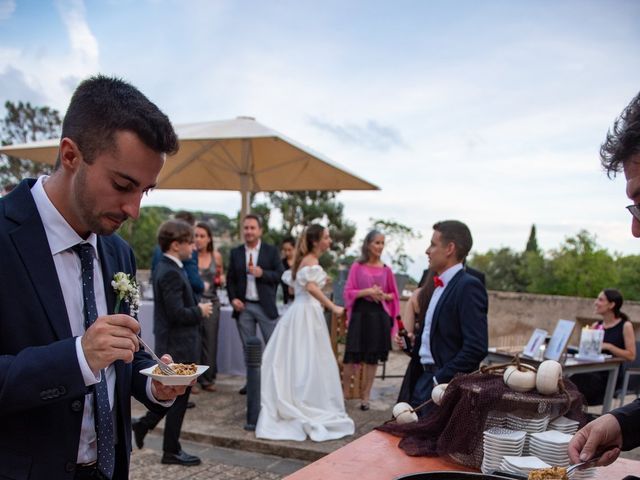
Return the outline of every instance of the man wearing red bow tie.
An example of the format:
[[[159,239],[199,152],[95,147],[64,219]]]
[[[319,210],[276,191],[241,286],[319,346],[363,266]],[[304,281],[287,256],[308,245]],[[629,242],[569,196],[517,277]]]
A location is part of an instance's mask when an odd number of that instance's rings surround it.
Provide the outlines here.
[[[422,328],[416,330],[411,365],[402,389],[411,392],[406,399],[412,406],[416,407],[428,400],[435,385],[449,382],[457,372],[467,373],[476,370],[487,353],[488,345],[487,313],[488,307],[487,292],[482,282],[475,276],[468,273],[464,267],[464,261],[472,246],[472,237],[468,227],[455,219],[436,223],[431,241],[426,251],[429,261],[430,271],[434,272],[432,285],[425,285],[431,295],[429,301],[424,304],[417,318]],[[428,411],[428,407],[418,411],[424,414]]]

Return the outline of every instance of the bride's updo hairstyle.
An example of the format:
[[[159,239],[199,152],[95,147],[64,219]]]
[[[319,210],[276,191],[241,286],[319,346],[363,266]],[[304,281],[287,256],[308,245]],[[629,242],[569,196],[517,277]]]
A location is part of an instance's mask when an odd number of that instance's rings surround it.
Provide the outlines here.
[[[316,224],[312,224],[305,228],[301,235],[299,236],[297,241],[294,262],[291,271],[293,280],[295,278],[302,259],[313,250],[314,244],[321,239],[325,229],[322,225]]]

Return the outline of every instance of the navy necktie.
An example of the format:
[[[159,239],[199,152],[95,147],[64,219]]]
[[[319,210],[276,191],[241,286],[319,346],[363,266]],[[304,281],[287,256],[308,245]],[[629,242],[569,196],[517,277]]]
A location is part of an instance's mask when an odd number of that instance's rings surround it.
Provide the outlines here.
[[[101,381],[94,387],[94,417],[97,441],[97,468],[109,479],[113,477],[115,453],[114,444],[113,421],[109,401],[105,370],[101,370]],[[79,256],[81,261],[84,307],[84,317],[85,331],[97,319],[98,315],[95,297],[93,275],[93,246],[88,243],[80,243],[71,248]]]

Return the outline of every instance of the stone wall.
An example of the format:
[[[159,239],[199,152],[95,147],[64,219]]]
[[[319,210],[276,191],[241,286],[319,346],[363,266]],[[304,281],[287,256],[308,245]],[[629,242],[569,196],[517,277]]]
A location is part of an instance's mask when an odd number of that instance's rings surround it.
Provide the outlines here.
[[[576,320],[577,324],[570,342],[571,345],[578,345],[581,327],[592,323],[600,318],[593,310],[594,299],[560,296],[493,291],[489,291],[489,342],[490,346],[500,347],[525,345],[535,328],[542,328],[552,334],[558,319]],[[640,302],[624,302],[622,310],[628,315],[636,328],[636,338],[640,329]]]

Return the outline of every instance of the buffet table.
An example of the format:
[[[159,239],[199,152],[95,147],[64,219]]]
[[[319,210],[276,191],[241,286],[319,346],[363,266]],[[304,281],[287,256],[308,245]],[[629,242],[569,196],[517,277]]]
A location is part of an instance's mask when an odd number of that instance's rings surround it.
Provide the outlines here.
[[[235,321],[232,317],[232,307],[228,306],[222,306],[220,313],[218,342],[217,363],[218,373],[233,375],[246,375],[246,370],[242,345]],[[143,300],[140,304],[138,319],[141,325],[142,335],[143,340],[153,349],[155,345],[155,341],[153,333],[153,301]],[[155,352],[160,355],[164,352]],[[259,333],[258,338],[262,338]]]
[[[377,431],[372,431],[302,469],[286,477],[285,480],[353,480],[359,478],[370,480],[392,480],[399,476],[418,472],[441,471],[464,471],[468,472],[473,470],[437,457],[410,457],[397,447],[400,439],[389,434]],[[597,468],[592,480],[603,480],[620,479],[627,475],[640,473],[640,461],[624,459],[619,459],[611,465]]]
[[[570,377],[572,374],[602,371],[608,372],[608,380],[602,407],[603,414],[611,410],[612,403],[615,391],[615,386],[619,368],[624,360],[620,358],[608,358],[601,362],[579,361],[572,357],[567,357],[563,364],[563,375]],[[498,363],[508,363],[514,356],[518,352],[489,349],[489,352],[483,363],[491,364]],[[536,366],[540,365],[540,361],[521,357],[523,362]]]

